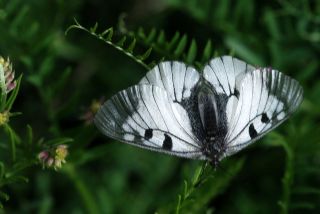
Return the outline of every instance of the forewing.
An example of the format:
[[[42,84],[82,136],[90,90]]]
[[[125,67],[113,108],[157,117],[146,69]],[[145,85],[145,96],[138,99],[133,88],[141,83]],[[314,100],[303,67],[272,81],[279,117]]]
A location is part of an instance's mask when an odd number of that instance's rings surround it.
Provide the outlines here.
[[[95,117],[95,123],[102,133],[110,137],[126,143],[152,150],[189,158],[202,159],[202,155],[199,140],[193,134],[191,130],[191,123],[186,112],[180,112],[185,110],[181,107],[179,110],[168,94],[164,89],[157,86],[144,84],[134,86],[120,92],[107,101],[99,110]]]
[[[227,126],[230,126],[231,121],[234,116],[236,107],[238,103],[239,97],[241,95],[240,90],[241,85],[240,84],[242,80],[248,72],[252,72],[255,68],[251,65],[248,64],[236,58],[229,56],[223,56],[212,59],[205,67],[203,71],[203,77],[208,83],[219,98],[219,100],[226,100],[225,109],[226,112]]]
[[[258,69],[246,74],[246,75],[241,84],[239,101],[232,121],[225,140],[227,144],[227,150],[226,155],[232,154],[258,139],[279,125],[291,115],[299,106],[303,98],[303,90],[297,81],[276,70],[267,68],[263,69]]]
[[[181,103],[186,100],[192,97],[192,94],[195,90],[200,80],[200,76],[198,72],[192,67],[188,66],[182,62],[172,61],[167,61],[161,63],[157,65],[151,70],[147,73],[145,77],[141,80],[139,84],[149,84],[157,86],[161,88],[165,89],[170,96],[173,101]]]
[[[201,83],[200,73],[192,67],[185,64],[181,62],[173,61],[167,61],[161,63],[157,65],[151,70],[147,73],[145,77],[140,81],[139,85],[147,84],[157,86],[161,88],[166,91],[170,99],[173,103],[173,107],[175,116],[188,119],[190,122],[190,126],[185,129],[188,133],[192,133],[196,136],[199,141],[203,141],[205,137],[205,133],[201,124],[200,116],[198,108],[198,90]]]

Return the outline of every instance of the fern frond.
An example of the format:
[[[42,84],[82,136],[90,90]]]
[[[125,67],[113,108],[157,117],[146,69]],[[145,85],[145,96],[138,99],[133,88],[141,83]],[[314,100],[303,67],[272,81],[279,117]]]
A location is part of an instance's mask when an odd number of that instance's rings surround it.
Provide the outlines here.
[[[112,27],[107,29],[101,33],[97,33],[98,25],[97,23],[89,29],[84,27],[75,19],[75,24],[70,26],[66,31],[66,35],[71,29],[78,29],[86,32],[101,40],[120,51],[144,67],[148,70],[150,69],[159,62],[165,60],[180,60],[185,62],[190,65],[194,65],[198,68],[201,68],[210,58],[214,56],[214,53],[212,49],[212,44],[210,40],[208,40],[202,53],[198,53],[198,46],[196,41],[194,38],[190,40],[186,34],[181,35],[178,31],[173,35],[171,39],[167,39],[164,31],[153,28],[147,33],[141,26],[137,31],[124,30],[121,37],[117,39],[112,37],[114,37],[114,31]],[[159,55],[159,60],[148,63],[146,62],[152,51]],[[144,53],[140,54],[135,53],[136,44],[140,44],[148,49]]]
[[[223,173],[216,171],[212,171],[212,167],[206,167],[207,163],[197,168],[190,182],[185,181],[183,191],[178,197],[178,201],[175,207],[175,213],[202,213],[207,207],[209,202],[213,200],[216,197],[230,184],[232,179],[236,176],[243,166],[244,161],[245,160],[241,159],[236,162],[228,162],[232,164],[230,164],[226,173],[230,176],[226,177],[225,173]],[[192,202],[196,201],[196,203]]]
[[[201,69],[204,64],[208,62],[208,60],[218,54],[213,51],[212,44],[211,40],[209,39],[201,52],[200,50],[199,52],[198,43],[194,38],[188,39],[187,35],[176,32],[171,38],[167,38],[165,32],[162,30],[157,30],[153,28],[147,34],[144,29],[140,27],[137,31],[128,31],[128,33],[126,34],[136,37],[138,42],[148,47],[152,47],[155,52],[163,56],[167,60],[178,60],[183,61],[188,64],[196,66],[196,68]]]
[[[75,19],[75,24],[71,25],[66,31],[65,34],[67,34],[70,30],[75,29],[81,30],[91,34],[93,36],[118,50],[148,70],[152,68],[148,65],[153,63],[154,62],[148,63],[147,64],[146,60],[150,55],[152,51],[152,49],[150,46],[144,53],[140,54],[136,54],[135,52],[136,42],[136,38],[133,36],[129,36],[131,40],[131,42],[126,47],[127,36],[125,35],[123,36],[116,42],[114,38],[114,31],[112,27],[105,30],[101,33],[97,33],[98,24],[96,23],[93,27],[89,28],[89,29],[83,26]]]

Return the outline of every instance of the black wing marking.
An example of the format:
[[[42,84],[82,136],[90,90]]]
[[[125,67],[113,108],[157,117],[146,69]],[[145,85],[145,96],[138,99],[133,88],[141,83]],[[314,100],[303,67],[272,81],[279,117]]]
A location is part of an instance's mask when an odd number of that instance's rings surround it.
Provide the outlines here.
[[[196,136],[194,136],[190,128],[190,121],[183,107],[176,107],[180,104],[172,102],[166,91],[159,87],[151,85],[136,85],[120,92],[107,101],[98,112],[95,117],[95,123],[102,133],[117,140],[137,146],[156,151],[184,157],[188,158],[203,159],[200,143]]]
[[[246,75],[242,82],[240,92],[239,102],[225,140],[227,144],[227,150],[226,155],[230,155],[238,151],[249,144],[255,141],[279,125],[284,121],[298,108],[302,101],[303,97],[303,90],[297,81],[276,70],[266,69],[258,69],[246,74]]]

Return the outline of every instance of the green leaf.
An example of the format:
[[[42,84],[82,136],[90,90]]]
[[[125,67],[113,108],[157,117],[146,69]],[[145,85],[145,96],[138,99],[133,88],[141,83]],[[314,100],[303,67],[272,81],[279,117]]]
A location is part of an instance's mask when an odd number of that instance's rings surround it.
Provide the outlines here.
[[[1,191],[0,192],[0,198],[5,199],[3,200],[8,201],[10,197],[9,196],[9,195]]]
[[[8,173],[4,176],[7,178],[5,184],[8,184],[6,185],[16,183],[18,182],[27,183],[29,182],[29,179],[27,177],[23,176],[16,176],[13,174]],[[14,173],[16,173],[15,171]]]
[[[15,100],[18,94],[20,87],[21,80],[22,78],[22,73],[17,80],[17,82],[16,86],[13,91],[12,91],[10,96],[8,100],[5,105],[5,109],[9,111],[10,111]]]
[[[177,46],[175,51],[174,52],[174,56],[178,58],[183,52],[186,46],[187,42],[187,35],[183,35],[183,36],[180,40]]]
[[[90,32],[93,33],[95,33],[98,27],[98,23],[96,22],[94,26],[90,28]]]
[[[117,46],[122,47],[123,47],[124,44],[126,40],[126,36],[124,36],[116,43]]]
[[[132,42],[131,42],[126,51],[130,53],[133,53],[134,48],[136,44],[136,40],[137,39],[133,38]]]
[[[33,141],[33,132],[32,128],[28,123],[27,128],[27,143],[28,145],[32,145]]]
[[[150,47],[146,52],[139,56],[138,57],[139,59],[143,61],[143,60],[147,59],[150,55],[152,51],[152,47]]]
[[[184,187],[183,196],[183,200],[187,200],[186,199],[188,195],[188,183],[185,179],[184,182]]]
[[[15,117],[23,114],[21,113],[23,112],[10,112],[10,118]]]
[[[106,39],[107,41],[111,41],[113,34],[113,28],[112,27],[105,30],[105,31],[100,34],[100,35]]]
[[[3,178],[5,171],[5,167],[3,162],[0,162],[0,181],[2,177]]]
[[[161,45],[165,44],[165,34],[163,30],[161,30],[159,34],[157,39],[157,43]]]
[[[298,194],[310,194],[319,195],[320,197],[320,190],[319,188],[315,188],[307,186],[303,186],[301,187],[297,187],[293,189],[293,193]]]
[[[179,214],[180,213],[181,205],[181,195],[178,195],[178,202],[176,208],[176,212],[174,213]]]
[[[192,64],[194,61],[196,57],[197,51],[197,45],[195,40],[193,38],[187,54],[186,61],[188,64]]]
[[[156,64],[154,61],[148,64],[149,69],[150,68],[152,68],[157,65]]]
[[[146,39],[146,42],[147,44],[151,44],[155,38],[156,36],[156,30],[154,27],[150,32]]]
[[[4,127],[9,136],[10,140],[11,149],[12,161],[15,162],[16,160],[16,144],[20,141],[18,140],[19,138],[11,127],[7,124],[5,124]]]
[[[141,27],[139,27],[137,32],[137,36],[140,37],[141,37],[141,39],[145,40],[146,38],[146,36],[143,28]]]
[[[212,56],[212,44],[211,40],[208,40],[206,44],[203,52],[202,61],[204,63],[208,61]]]
[[[55,145],[58,145],[72,142],[74,140],[71,138],[64,137],[60,138],[56,138],[45,142],[44,144],[49,145],[53,145],[51,146]]]
[[[180,33],[178,32],[176,32],[169,43],[168,42],[167,49],[169,51],[171,51],[174,47],[175,45],[178,41],[180,37]]]
[[[201,176],[203,172],[204,168],[204,167],[202,164],[200,167],[199,165],[195,171],[192,181],[192,185],[194,186],[198,183]]]

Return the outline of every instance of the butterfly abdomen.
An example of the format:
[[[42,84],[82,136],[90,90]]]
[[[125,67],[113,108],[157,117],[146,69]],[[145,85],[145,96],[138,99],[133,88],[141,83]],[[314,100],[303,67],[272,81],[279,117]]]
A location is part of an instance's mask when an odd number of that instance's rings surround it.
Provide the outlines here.
[[[203,148],[203,152],[207,158],[207,159],[211,160],[214,165],[217,165],[222,156],[226,149],[225,146],[224,139],[227,133],[227,128],[225,111],[222,110],[225,108],[226,102],[223,101],[223,97],[211,91],[205,91],[200,92],[198,98],[199,111],[201,116],[201,120],[203,127],[205,131],[205,139],[203,143],[204,144]]]

